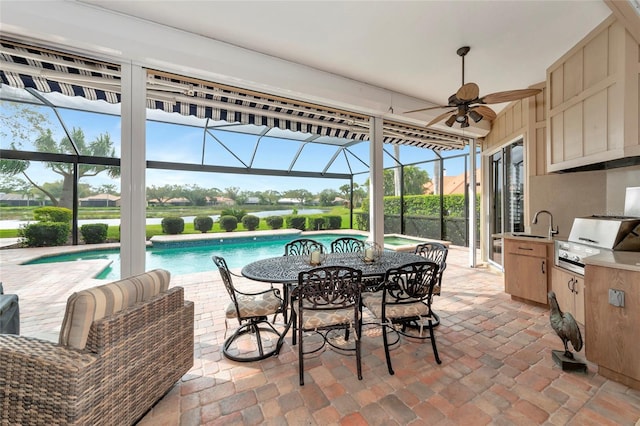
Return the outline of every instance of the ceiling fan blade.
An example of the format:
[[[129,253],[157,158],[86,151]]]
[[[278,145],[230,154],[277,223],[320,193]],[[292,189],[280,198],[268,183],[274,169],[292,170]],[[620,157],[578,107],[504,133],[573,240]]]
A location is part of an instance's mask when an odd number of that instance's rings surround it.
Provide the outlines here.
[[[473,107],[469,110],[474,110],[483,116],[483,118],[487,119],[489,121],[494,121],[497,116],[495,112],[490,108],[486,106],[482,105],[478,105],[478,106]]]
[[[439,105],[441,106],[436,106],[424,108],[413,110],[407,111],[403,113],[406,114],[416,112],[425,111],[435,109],[449,108],[452,106],[448,105]]]
[[[536,95],[542,91],[539,89],[522,89],[518,90],[513,90],[493,93],[485,96],[480,99],[481,103],[489,104],[493,104],[513,101]]]
[[[455,96],[460,100],[465,101],[470,101],[478,98],[479,94],[479,88],[477,84],[473,83],[466,83],[458,89]]]
[[[438,116],[429,122],[425,127],[430,127],[435,124],[439,122],[446,117],[457,110],[454,109],[446,112]]]

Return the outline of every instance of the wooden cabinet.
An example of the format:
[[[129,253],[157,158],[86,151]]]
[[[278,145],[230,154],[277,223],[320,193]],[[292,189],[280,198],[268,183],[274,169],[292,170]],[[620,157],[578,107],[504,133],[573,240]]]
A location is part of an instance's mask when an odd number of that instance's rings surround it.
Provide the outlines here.
[[[504,264],[505,292],[511,294],[511,296],[547,305],[549,266],[549,260],[552,247],[551,243],[527,241],[518,239],[504,238],[504,245],[505,249]]]
[[[555,292],[558,303],[563,312],[570,312],[579,323],[584,325],[585,321],[584,291],[585,287],[584,282],[584,278],[581,276],[556,267],[552,267],[551,272],[551,289]]]
[[[628,270],[591,265],[587,265],[585,273],[585,287],[586,291],[585,300],[585,353],[588,360],[597,364],[601,375],[623,383],[636,389],[640,389],[640,363],[638,359],[640,352],[640,272]],[[609,301],[609,289],[624,291],[624,306],[620,307],[612,305]]]
[[[580,167],[602,162],[640,155],[639,128],[638,124],[640,91],[639,78],[640,74],[638,44],[622,24],[611,17],[603,22],[577,45],[547,69],[547,171],[551,172]]]

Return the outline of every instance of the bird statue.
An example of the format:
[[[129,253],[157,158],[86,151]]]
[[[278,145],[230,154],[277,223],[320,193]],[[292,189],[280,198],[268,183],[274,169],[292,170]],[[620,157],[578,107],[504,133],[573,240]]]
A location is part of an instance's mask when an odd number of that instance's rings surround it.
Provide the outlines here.
[[[548,293],[548,298],[550,305],[550,322],[552,327],[563,342],[565,351],[564,356],[572,360],[574,359],[572,352],[568,350],[568,342],[570,342],[576,352],[580,351],[583,346],[583,342],[580,330],[576,321],[570,313],[561,311],[557,301],[555,293],[552,291]]]

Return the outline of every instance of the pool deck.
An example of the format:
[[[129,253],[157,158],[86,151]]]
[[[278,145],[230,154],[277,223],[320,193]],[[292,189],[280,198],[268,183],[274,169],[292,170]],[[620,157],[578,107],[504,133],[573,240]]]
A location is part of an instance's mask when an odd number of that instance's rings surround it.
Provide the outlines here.
[[[442,296],[435,299],[434,306],[441,318],[441,325],[435,330],[442,365],[434,363],[431,345],[408,342],[392,351],[396,375],[388,375],[380,336],[363,336],[363,381],[356,380],[354,358],[327,351],[305,363],[305,386],[298,385],[297,350],[287,337],[280,356],[253,363],[238,363],[225,359],[220,352],[225,330],[224,311],[229,301],[219,274],[212,265],[211,271],[173,276],[171,285],[184,287],[186,299],[195,302],[195,341],[194,366],[140,422],[139,426],[223,424],[310,425],[402,424],[465,425],[637,425],[640,418],[640,392],[600,376],[595,365],[587,361],[588,373],[563,372],[551,359],[551,349],[562,349],[562,343],[549,325],[548,309],[514,301],[505,293],[502,274],[483,267],[468,268],[469,249],[451,245],[444,280]],[[4,282],[5,292],[20,295],[21,335],[57,341],[67,298],[75,291],[105,282],[91,278],[98,266],[95,261],[67,262],[63,264],[18,265],[24,260],[45,254],[56,254],[68,251],[69,247],[0,250],[0,279]],[[247,290],[265,285],[238,278],[236,284]],[[575,355],[585,360],[584,349]]]

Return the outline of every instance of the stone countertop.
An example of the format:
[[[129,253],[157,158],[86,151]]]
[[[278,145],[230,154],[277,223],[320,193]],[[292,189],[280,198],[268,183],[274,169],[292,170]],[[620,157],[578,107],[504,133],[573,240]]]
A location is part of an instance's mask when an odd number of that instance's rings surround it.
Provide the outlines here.
[[[587,257],[584,259],[585,265],[590,265],[621,269],[637,272],[640,272],[640,252],[614,251],[603,251],[596,255]]]
[[[503,233],[491,235],[496,238],[504,238],[532,242],[548,243],[552,243],[556,240],[553,238],[549,238],[546,236],[539,236],[532,234],[516,232],[517,233]]]

